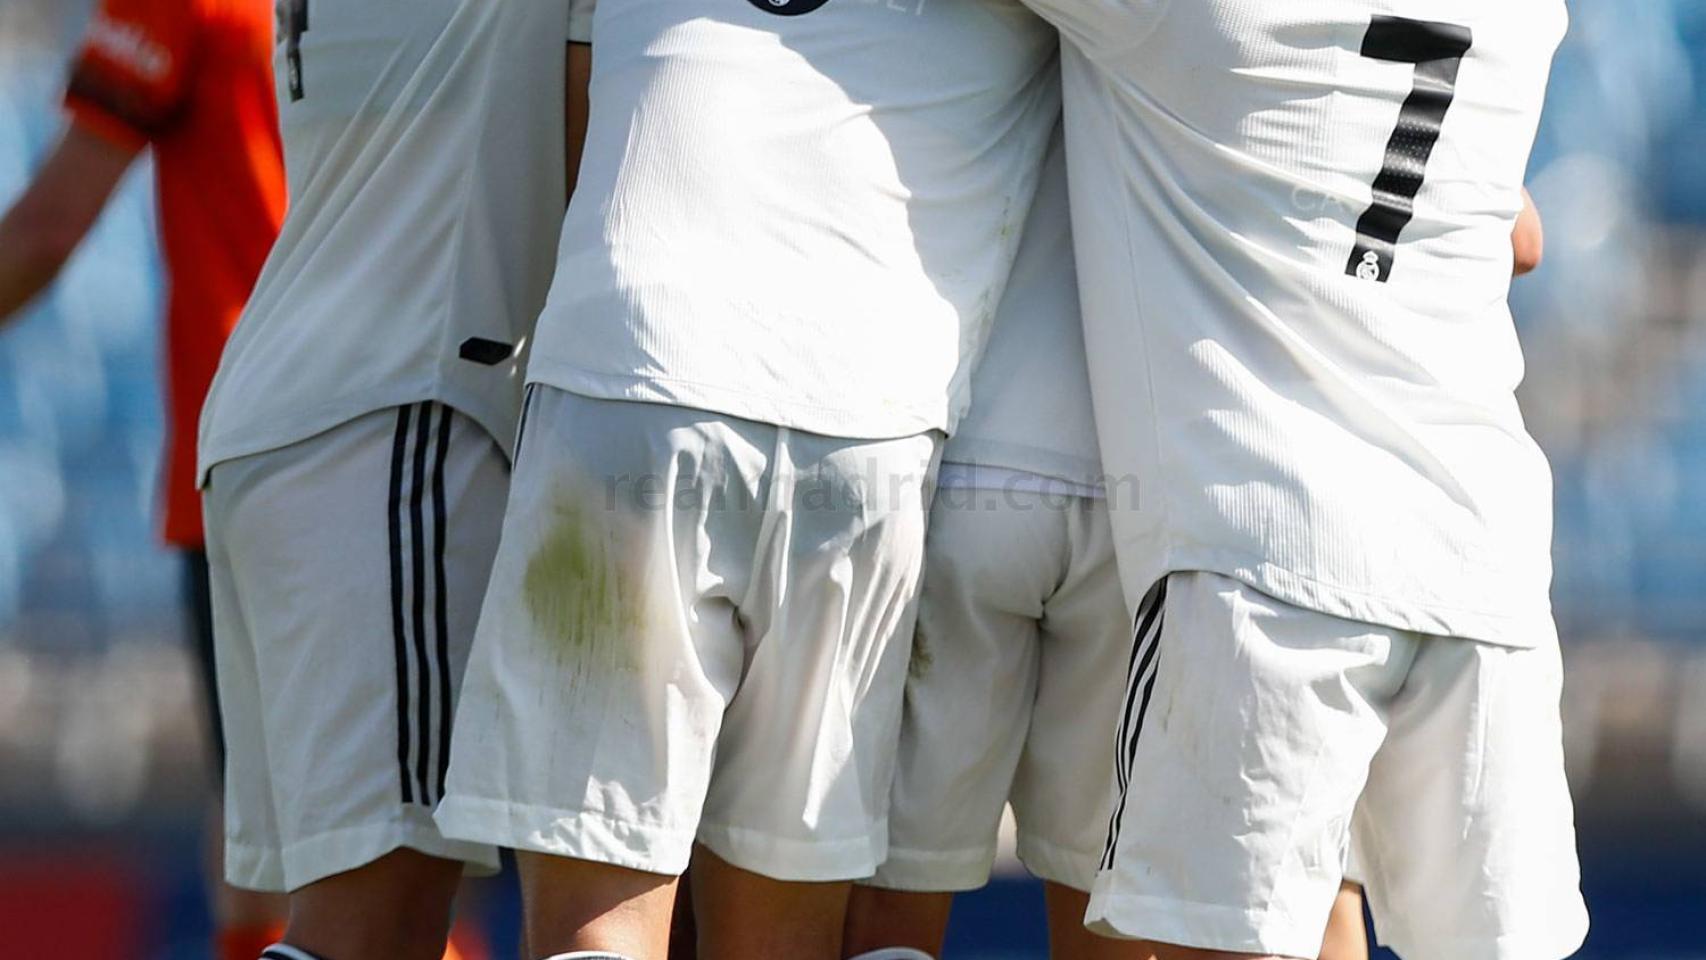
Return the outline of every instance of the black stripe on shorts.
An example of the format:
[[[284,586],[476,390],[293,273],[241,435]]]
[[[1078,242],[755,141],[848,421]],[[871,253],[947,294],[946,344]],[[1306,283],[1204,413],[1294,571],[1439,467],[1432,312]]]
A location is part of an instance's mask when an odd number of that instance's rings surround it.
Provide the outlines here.
[[[398,420],[393,442],[388,505],[391,605],[396,678],[397,724],[397,756],[400,774],[400,795],[402,803],[412,803],[414,798],[409,770],[411,743],[409,718],[410,708],[408,681],[408,643],[404,609],[405,597],[401,510],[408,438],[410,431],[412,408],[408,406],[398,407]]]
[[[444,406],[438,430],[438,444],[433,468],[432,487],[434,570],[434,624],[436,635],[437,706],[438,722],[436,750],[436,797],[442,798],[445,789],[451,733],[452,709],[448,623],[446,559],[447,513],[445,482],[445,466],[451,439],[452,410]]]
[[[393,441],[388,508],[393,645],[396,664],[397,746],[401,802],[432,806],[444,793],[452,719],[446,560],[448,517],[445,471],[452,435],[453,409],[432,401],[399,408]]]
[[[426,490],[425,478],[434,404],[427,402],[420,405],[421,413],[416,425],[409,502],[411,601],[413,634],[412,638],[417,696],[415,715],[418,733],[415,760],[415,774],[419,803],[430,805],[428,770],[431,730],[430,720],[432,691],[429,673],[426,628],[426,573],[424,501]]]
[[[1137,746],[1152,697],[1159,666],[1159,647],[1164,628],[1167,578],[1163,577],[1149,592],[1139,606],[1134,625],[1133,645],[1128,672],[1127,689],[1116,738],[1115,757],[1118,798],[1111,814],[1100,869],[1110,869],[1113,865],[1122,820],[1130,790],[1131,773]]]

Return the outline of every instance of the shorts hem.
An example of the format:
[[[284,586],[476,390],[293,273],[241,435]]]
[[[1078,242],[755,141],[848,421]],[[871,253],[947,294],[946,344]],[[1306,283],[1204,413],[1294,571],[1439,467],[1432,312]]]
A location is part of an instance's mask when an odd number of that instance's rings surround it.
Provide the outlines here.
[[[1136,939],[1207,950],[1298,958],[1318,957],[1325,935],[1327,916],[1321,916],[1319,925],[1306,931],[1289,918],[1279,917],[1272,911],[1131,894],[1108,893],[1104,882],[1096,883],[1084,924],[1091,932],[1119,939]]]
[[[1017,843],[1017,857],[1031,874],[1042,880],[1082,892],[1088,892],[1093,888],[1098,866],[1099,852],[1082,852],[1021,831]]]
[[[994,848],[965,848],[949,851],[891,847],[887,858],[869,878],[861,881],[861,885],[903,892],[936,893],[956,893],[980,889],[989,882],[996,853]]]
[[[833,882],[859,880],[873,875],[886,858],[888,843],[886,824],[874,825],[865,835],[842,839],[808,840],[788,839],[752,829],[702,822],[696,840],[720,858],[739,868],[783,882]]]
[[[227,883],[240,889],[265,892],[281,892],[285,888],[280,857],[275,849],[239,843],[226,836],[224,843],[224,855],[223,874]]]
[[[1585,941],[1590,926],[1585,905],[1578,903],[1573,909],[1569,921],[1545,932],[1500,935],[1489,938],[1464,937],[1418,936],[1406,928],[1393,929],[1390,935],[1380,932],[1380,919],[1376,918],[1376,940],[1408,960],[1561,960],[1576,953]]]
[[[687,869],[694,838],[690,832],[614,819],[596,811],[537,806],[451,794],[440,803],[434,819],[446,835],[521,851],[603,863],[660,875],[679,876]]]
[[[450,839],[429,824],[397,820],[327,831],[292,843],[281,850],[226,841],[226,881],[240,888],[272,892],[291,892],[328,877],[363,867],[396,849],[406,848],[439,858],[464,862],[470,875],[483,876],[498,873],[499,864],[496,851],[491,846]]]

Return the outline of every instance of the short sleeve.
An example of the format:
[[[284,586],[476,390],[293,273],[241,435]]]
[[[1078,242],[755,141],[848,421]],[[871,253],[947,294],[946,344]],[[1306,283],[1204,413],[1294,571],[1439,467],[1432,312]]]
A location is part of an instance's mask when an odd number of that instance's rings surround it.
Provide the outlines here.
[[[156,138],[174,122],[182,102],[196,34],[192,1],[165,3],[155,0],[103,0],[88,29],[71,72],[65,103],[75,122],[121,144],[138,147]]]
[[[568,41],[579,43],[590,43],[592,39],[592,28],[596,4],[596,0],[569,0],[569,14]]]

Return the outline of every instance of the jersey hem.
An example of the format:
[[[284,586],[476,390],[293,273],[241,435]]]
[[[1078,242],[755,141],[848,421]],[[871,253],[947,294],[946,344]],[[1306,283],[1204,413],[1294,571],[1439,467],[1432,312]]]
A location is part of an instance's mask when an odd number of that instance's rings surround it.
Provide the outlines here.
[[[943,453],[943,462],[1020,471],[1088,487],[1101,487],[1104,480],[1099,462],[1095,459],[1050,452],[1017,444],[969,439],[962,434],[951,437]]]
[[[603,373],[560,362],[549,361],[536,355],[528,368],[527,383],[537,383],[592,399],[645,402],[692,408],[819,435],[852,439],[895,439],[949,429],[945,406],[932,410],[901,408],[887,416],[759,397],[736,390],[698,382],[661,377]]]
[[[1500,613],[1364,592],[1320,581],[1258,557],[1201,547],[1166,550],[1164,562],[1138,569],[1127,583],[1127,597],[1140,596],[1163,576],[1177,572],[1203,571],[1229,577],[1284,603],[1347,620],[1428,635],[1461,639],[1516,649],[1535,649],[1558,642],[1549,601],[1531,610]],[[1481,576],[1494,577],[1491,571],[1481,571]]]
[[[944,458],[939,465],[936,477],[936,491],[959,490],[1001,494],[1020,494],[1048,498],[1071,498],[1101,501],[1106,500],[1106,491],[1098,484],[1089,484],[1013,467],[955,461]]]
[[[198,489],[205,489],[212,469],[221,463],[284,448],[312,438],[376,411],[429,401],[442,403],[477,423],[498,446],[507,460],[512,462],[516,417],[506,416],[496,408],[502,405],[479,398],[477,394],[451,389],[440,383],[370,390],[347,396],[323,405],[272,429],[255,429],[255,421],[242,421],[217,433],[204,435],[199,442],[196,484]]]

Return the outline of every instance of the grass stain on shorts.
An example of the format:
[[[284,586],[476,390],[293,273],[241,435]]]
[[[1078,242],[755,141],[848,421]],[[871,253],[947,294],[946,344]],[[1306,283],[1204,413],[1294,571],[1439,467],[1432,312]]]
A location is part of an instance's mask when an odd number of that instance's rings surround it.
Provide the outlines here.
[[[535,628],[557,648],[565,661],[574,661],[576,675],[612,670],[634,670],[632,651],[642,622],[640,593],[615,546],[615,530],[574,498],[562,497],[555,506],[548,529],[529,560],[523,579],[523,597]]]

